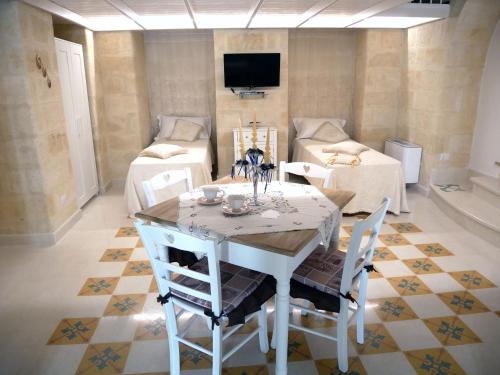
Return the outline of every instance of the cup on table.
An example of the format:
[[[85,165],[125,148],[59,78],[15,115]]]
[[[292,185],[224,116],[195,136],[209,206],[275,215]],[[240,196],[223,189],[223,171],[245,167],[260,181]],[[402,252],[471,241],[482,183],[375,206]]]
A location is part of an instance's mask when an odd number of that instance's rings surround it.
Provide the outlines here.
[[[217,198],[219,193],[223,193],[220,195],[221,197],[224,195],[224,191],[223,191],[217,186],[206,185],[201,187],[202,190],[204,195],[207,200],[208,201],[212,201]]]
[[[228,203],[232,210],[238,210],[242,208],[244,204],[246,198],[244,195],[238,194],[234,194],[232,195],[228,195],[227,198]]]

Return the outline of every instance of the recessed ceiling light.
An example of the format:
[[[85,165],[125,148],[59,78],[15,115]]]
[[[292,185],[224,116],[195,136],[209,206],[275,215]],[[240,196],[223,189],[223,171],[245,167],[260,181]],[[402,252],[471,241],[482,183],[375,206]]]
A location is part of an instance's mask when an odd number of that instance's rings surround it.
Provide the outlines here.
[[[256,15],[249,26],[251,28],[293,28],[297,26],[301,21],[301,17],[295,14],[263,14],[261,15]]]
[[[97,31],[112,31],[135,30],[141,30],[142,28],[129,18],[120,15],[118,16],[106,16],[86,17],[90,25],[92,30]]]
[[[350,16],[321,15],[312,18],[299,27],[304,28],[343,28],[348,26],[357,21],[356,19]]]
[[[139,23],[147,30],[170,29],[193,29],[194,27],[192,19],[187,15],[165,15],[153,16],[147,15],[149,16],[139,16],[138,19]]]
[[[439,18],[429,17],[395,17],[375,16],[366,19],[357,23],[353,25],[349,26],[349,28],[407,28],[430,22],[440,19]]]
[[[429,22],[448,17],[450,7],[446,4],[412,4],[408,3],[385,10],[381,12],[376,10],[373,13],[369,10],[378,7],[376,6],[354,15],[340,15],[320,14],[310,19],[304,24],[299,27],[308,28],[342,28],[346,27],[357,28],[406,28]]]
[[[362,20],[349,26],[353,28],[407,28],[434,21],[440,19],[448,17],[450,8],[448,4],[419,4],[409,3],[388,10],[371,17]]]
[[[226,14],[202,14],[196,13],[195,18],[196,24],[198,28],[212,29],[221,28],[245,28],[248,21],[248,14],[234,14],[230,15]]]

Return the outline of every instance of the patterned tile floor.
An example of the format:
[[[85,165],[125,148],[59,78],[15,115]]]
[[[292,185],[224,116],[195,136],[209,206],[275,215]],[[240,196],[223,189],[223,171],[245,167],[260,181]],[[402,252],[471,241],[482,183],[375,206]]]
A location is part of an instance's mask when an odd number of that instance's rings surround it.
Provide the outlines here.
[[[169,366],[167,336],[163,312],[155,300],[157,293],[147,255],[130,220],[125,218],[120,192],[113,191],[92,201],[75,227],[55,246],[49,248],[1,247],[0,333],[3,339],[0,343],[0,374],[167,374]],[[499,249],[466,232],[443,215],[430,200],[410,191],[409,196],[412,213],[399,216],[388,215],[382,229],[374,259],[377,272],[370,275],[364,345],[355,343],[355,326],[350,327],[350,374],[426,374],[430,375],[461,374],[495,374],[500,366],[500,298]],[[301,332],[289,331],[289,374],[338,374],[335,343]],[[276,352],[261,354],[256,337],[225,363],[224,375],[273,374]],[[186,374],[209,374],[210,358],[182,345],[181,352],[182,368]],[[204,321],[187,317],[182,324],[189,328],[189,335],[200,345],[210,347],[209,332]],[[333,323],[314,316],[303,317],[295,310],[292,319],[314,329],[326,332],[336,330]],[[341,247],[346,247],[355,217],[345,217],[343,223]],[[256,323],[251,321],[234,339],[243,338]]]

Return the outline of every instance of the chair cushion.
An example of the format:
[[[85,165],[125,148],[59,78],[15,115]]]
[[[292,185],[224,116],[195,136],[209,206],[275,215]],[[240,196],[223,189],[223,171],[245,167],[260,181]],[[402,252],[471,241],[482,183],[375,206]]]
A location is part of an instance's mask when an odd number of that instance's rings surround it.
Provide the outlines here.
[[[262,273],[221,261],[220,263],[221,283],[222,305],[224,315],[229,316],[230,324],[238,324],[245,315],[258,310],[262,304],[275,294],[275,283],[274,278],[266,274]],[[178,275],[173,281],[190,288],[206,293],[210,293],[210,287],[208,283],[182,275]],[[172,289],[171,294],[211,311],[211,302],[191,296],[179,291]],[[189,268],[204,274],[209,274],[208,259],[204,257]],[[236,311],[243,303],[245,306],[244,311],[233,314],[233,316],[237,315],[237,318],[231,319],[231,313]]]
[[[341,283],[344,263],[346,254],[338,250],[327,250],[321,245],[315,249],[293,273],[292,279],[300,283],[333,296],[338,297]],[[357,264],[361,263],[361,259]]]

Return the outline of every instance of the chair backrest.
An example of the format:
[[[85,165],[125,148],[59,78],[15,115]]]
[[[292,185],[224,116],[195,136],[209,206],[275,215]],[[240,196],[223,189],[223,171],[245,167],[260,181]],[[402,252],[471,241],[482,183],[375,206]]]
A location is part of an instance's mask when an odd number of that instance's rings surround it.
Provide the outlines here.
[[[147,201],[148,207],[150,207],[161,202],[172,198],[182,193],[193,190],[192,177],[190,168],[185,168],[181,170],[170,170],[156,175],[152,178],[143,182],[143,188]]]
[[[215,315],[219,317],[222,307],[220,269],[219,271],[220,248],[218,241],[214,238],[201,239],[169,227],[147,224],[140,220],[136,220],[134,224],[137,229],[146,250],[152,266],[155,279],[157,283],[160,294],[165,295],[170,292],[171,288],[190,296],[210,302]],[[170,263],[169,258],[168,247],[174,247],[177,249],[193,252],[195,248],[197,253],[202,253],[207,257],[208,263],[208,275],[188,268],[178,266],[174,263]],[[209,293],[199,291],[178,283],[172,280],[173,273],[184,275],[190,278],[202,281],[210,285]]]
[[[281,161],[280,164],[279,175],[280,173],[280,181],[283,182],[285,181],[285,173],[291,173],[296,175],[308,177],[313,178],[318,178],[323,180],[323,188],[334,188],[334,169],[328,168],[323,167],[316,164],[311,163],[297,162],[288,163],[285,161]]]
[[[341,293],[345,294],[350,291],[357,278],[361,271],[366,272],[365,266],[372,265],[372,261],[375,245],[385,216],[391,200],[386,196],[379,207],[369,216],[365,219],[361,220],[355,222],[348,247],[342,275],[342,279],[340,289]],[[370,234],[366,245],[362,246],[363,235],[367,232]]]

